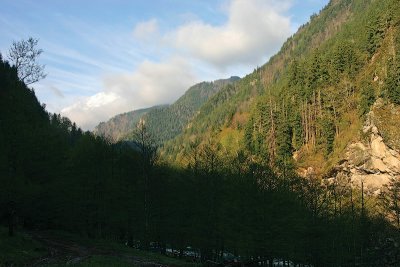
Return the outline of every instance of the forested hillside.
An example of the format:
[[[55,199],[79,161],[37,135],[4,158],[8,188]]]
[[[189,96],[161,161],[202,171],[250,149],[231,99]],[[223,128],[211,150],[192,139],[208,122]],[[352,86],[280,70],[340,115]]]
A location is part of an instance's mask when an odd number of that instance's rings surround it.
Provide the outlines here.
[[[48,113],[43,105],[38,102],[33,89],[29,89],[18,78],[16,69],[1,59],[0,66],[0,161],[0,202],[2,223],[7,221],[12,235],[13,228],[22,226],[28,229],[36,228],[77,229],[84,230],[86,234],[93,235],[97,231],[102,231],[102,226],[95,222],[100,216],[106,200],[116,195],[114,179],[132,177],[137,168],[138,155],[129,148],[121,144],[112,146],[103,139],[95,136],[88,132],[84,132],[68,119],[59,115]],[[125,208],[116,206],[111,209],[121,211]],[[129,180],[119,180],[121,184]],[[112,201],[107,201],[109,205],[114,205]]]
[[[201,106],[211,97],[220,90],[226,86],[231,84],[240,79],[239,77],[232,77],[230,78],[217,80],[213,82],[203,82],[195,85],[188,89],[188,91],[174,103],[171,105],[163,108],[155,109],[148,113],[143,117],[151,134],[155,137],[158,144],[162,144],[180,134],[191,120],[196,114]]]
[[[367,113],[377,98],[381,98],[389,103],[397,103],[399,94],[398,90],[398,53],[400,49],[399,16],[399,1],[343,0],[330,2],[318,15],[312,15],[310,22],[302,26],[297,33],[287,40],[278,54],[271,58],[269,62],[244,78],[234,86],[224,88],[208,101],[202,108],[185,133],[166,145],[165,154],[174,160],[181,161],[183,155],[190,150],[190,143],[200,143],[211,137],[216,139],[231,153],[243,150],[268,160],[270,165],[278,169],[282,166],[295,164],[298,169],[311,167],[320,175],[324,174],[338,162],[346,147],[350,142],[358,139]]]
[[[109,138],[114,142],[132,139],[132,133],[135,129],[140,119],[145,120],[148,128],[152,135],[156,138],[156,142],[161,145],[181,133],[202,105],[205,102],[222,88],[240,79],[239,77],[232,77],[230,78],[217,80],[213,82],[202,82],[191,87],[174,103],[170,105],[156,106],[151,108],[134,111],[118,115],[114,117],[107,122],[99,124],[94,131],[95,134]]]

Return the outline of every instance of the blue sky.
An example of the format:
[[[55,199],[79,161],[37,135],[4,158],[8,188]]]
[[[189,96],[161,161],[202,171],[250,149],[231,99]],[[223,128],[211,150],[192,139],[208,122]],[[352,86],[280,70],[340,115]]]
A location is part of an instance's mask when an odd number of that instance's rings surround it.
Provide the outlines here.
[[[33,85],[40,101],[46,104],[49,111],[59,113],[69,117],[84,129],[91,129],[101,121],[105,121],[114,115],[136,109],[159,104],[172,103],[190,86],[205,79],[209,81],[234,75],[242,77],[267,61],[270,56],[277,52],[287,37],[294,33],[300,25],[305,23],[313,13],[318,13],[329,0],[145,0],[28,0],[2,0],[0,12],[0,51],[5,56],[12,41],[30,37],[39,38],[39,45],[44,51],[39,61],[46,65],[47,78]]]

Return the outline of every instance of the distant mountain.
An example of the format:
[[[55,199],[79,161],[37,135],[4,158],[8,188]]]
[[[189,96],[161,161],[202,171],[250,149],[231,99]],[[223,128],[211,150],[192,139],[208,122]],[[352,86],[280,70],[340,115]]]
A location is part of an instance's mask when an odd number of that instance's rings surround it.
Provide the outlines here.
[[[119,141],[125,139],[127,136],[138,123],[140,119],[146,114],[152,110],[159,108],[163,108],[163,106],[153,106],[153,107],[131,111],[126,113],[116,115],[112,118],[106,122],[102,122],[96,126],[93,132],[97,135],[105,137],[110,140],[115,141]]]
[[[161,144],[177,136],[197,113],[202,105],[225,86],[230,85],[241,78],[237,77],[232,77],[228,79],[222,79],[211,82],[202,82],[193,86],[180,98],[172,105],[154,109],[152,110],[143,117],[147,124],[152,135],[156,138],[157,142]]]
[[[181,133],[184,128],[198,111],[203,104],[224,87],[232,84],[241,79],[235,75],[229,78],[217,80],[213,82],[202,82],[192,86],[186,91],[184,95],[171,105],[157,106],[145,109],[137,110],[122,114],[117,115],[106,122],[102,122],[95,128],[94,133],[108,138],[114,141],[128,140],[130,134],[136,126],[140,119],[143,118],[148,126],[148,128],[159,144],[171,139]]]

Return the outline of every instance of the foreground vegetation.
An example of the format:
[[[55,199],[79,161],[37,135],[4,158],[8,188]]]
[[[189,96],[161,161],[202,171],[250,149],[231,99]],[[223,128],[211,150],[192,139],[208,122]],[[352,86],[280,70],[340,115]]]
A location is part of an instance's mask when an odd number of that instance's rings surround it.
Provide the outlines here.
[[[60,231],[29,231],[22,229],[14,236],[10,237],[6,228],[0,226],[0,266],[36,266],[51,267],[71,265],[76,266],[140,266],[149,265],[193,267],[199,265],[190,261],[167,256],[157,253],[144,251],[129,247],[117,241],[110,240],[85,238],[78,235]]]
[[[25,233],[18,232],[15,236],[9,236],[7,227],[0,227],[0,266],[8,266],[12,264],[21,265],[28,263],[32,261],[45,255],[46,251],[42,244],[40,242],[33,240],[30,236]]]

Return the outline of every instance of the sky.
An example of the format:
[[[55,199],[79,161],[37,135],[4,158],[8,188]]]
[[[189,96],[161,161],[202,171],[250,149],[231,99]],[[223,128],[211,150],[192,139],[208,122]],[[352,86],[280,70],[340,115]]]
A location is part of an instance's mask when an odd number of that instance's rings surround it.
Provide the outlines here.
[[[307,22],[312,14],[317,13],[327,4],[328,0],[87,0],[1,0],[0,17],[0,51],[5,58],[12,42],[32,37],[39,39],[38,47],[44,50],[38,61],[45,66],[45,71],[48,75],[45,79],[32,85],[40,102],[46,104],[47,110],[68,117],[84,130],[92,130],[99,122],[107,120],[117,114],[156,105],[174,103],[190,86],[202,81],[211,81],[232,76],[244,76],[265,63],[278,51],[286,39],[296,32],[299,26]]]

